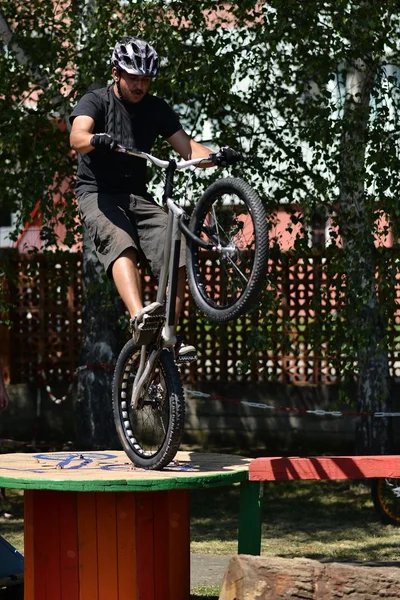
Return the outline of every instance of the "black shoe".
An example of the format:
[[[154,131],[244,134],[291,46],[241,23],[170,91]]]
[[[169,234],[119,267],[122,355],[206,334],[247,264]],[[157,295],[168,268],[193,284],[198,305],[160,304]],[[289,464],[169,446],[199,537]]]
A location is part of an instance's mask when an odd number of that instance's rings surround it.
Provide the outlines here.
[[[147,345],[153,338],[164,320],[164,306],[156,301],[142,308],[130,321],[130,327],[132,334],[132,338],[137,346]]]

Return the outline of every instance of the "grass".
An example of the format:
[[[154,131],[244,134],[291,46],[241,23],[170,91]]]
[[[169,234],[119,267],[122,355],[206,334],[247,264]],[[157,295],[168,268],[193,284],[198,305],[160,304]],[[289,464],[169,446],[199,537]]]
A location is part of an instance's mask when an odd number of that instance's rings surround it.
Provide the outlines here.
[[[262,527],[262,556],[301,557],[319,560],[360,561],[400,561],[400,550],[399,546],[400,530],[391,526],[383,526],[374,510],[368,485],[354,482],[329,482],[294,481],[290,482],[272,482],[265,484],[264,493]],[[211,491],[205,490],[192,494],[192,552],[216,554],[235,554],[237,550],[237,535],[239,504],[239,491],[238,486]]]
[[[220,586],[199,586],[192,590],[191,596],[191,600],[217,600],[220,592]]]
[[[11,519],[7,519],[3,517],[0,517],[0,535],[6,539],[10,543],[22,553],[24,545],[23,534],[23,490],[18,490],[8,489],[6,492],[6,500],[0,500],[0,511],[10,511],[15,517]]]
[[[374,510],[368,487],[362,483],[352,482],[305,482],[294,481],[290,482],[273,482],[266,484],[263,505],[262,556],[301,557],[319,560],[352,561],[400,561],[400,530],[394,527],[381,524]],[[196,491],[192,493],[191,519],[192,553],[231,555],[237,553],[237,537],[239,506],[239,485],[230,487]],[[23,493],[18,490],[8,490],[6,508],[12,511],[16,518],[11,520],[0,518],[0,533],[19,550],[23,550]],[[220,587],[197,586],[192,592],[192,600],[217,600]]]

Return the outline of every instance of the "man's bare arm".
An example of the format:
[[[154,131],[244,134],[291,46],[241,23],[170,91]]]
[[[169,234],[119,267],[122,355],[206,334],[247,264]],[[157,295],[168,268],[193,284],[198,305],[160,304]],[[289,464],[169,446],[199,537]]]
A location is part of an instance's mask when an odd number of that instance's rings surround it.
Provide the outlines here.
[[[184,160],[188,160],[195,158],[207,157],[214,152],[207,147],[195,141],[182,129],[166,139]],[[213,163],[209,162],[199,166],[209,167],[214,166]]]
[[[93,135],[95,124],[94,120],[88,116],[76,116],[73,121],[70,136],[70,144],[73,149],[79,153],[86,154],[94,149],[90,142]]]

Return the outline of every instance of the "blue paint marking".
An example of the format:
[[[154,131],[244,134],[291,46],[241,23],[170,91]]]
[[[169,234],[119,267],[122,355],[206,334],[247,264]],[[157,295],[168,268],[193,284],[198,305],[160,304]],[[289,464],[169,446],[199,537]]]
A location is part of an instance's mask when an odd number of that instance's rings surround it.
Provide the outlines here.
[[[92,452],[78,453],[65,452],[66,453],[50,453],[31,455],[36,460],[54,461],[54,469],[79,470],[97,461],[112,460],[119,457],[113,454],[107,453]],[[13,471],[40,474],[48,473],[49,468],[43,467],[30,468],[20,467],[8,467],[0,465],[0,471]],[[123,464],[95,465],[91,468],[102,470],[121,470],[126,471],[132,463],[125,463]]]
[[[33,457],[38,460],[43,460],[58,461],[54,468],[66,469],[66,466],[68,470],[78,470],[90,464],[95,460],[108,460],[117,458],[117,456],[112,454],[98,453],[70,453],[42,454],[34,455]],[[76,462],[76,464],[70,464]]]
[[[37,454],[32,457],[40,460],[52,460],[56,461],[62,459],[74,458],[98,460],[105,459],[114,459],[118,457],[113,454],[95,452],[91,453],[92,452],[76,453],[66,452],[64,453],[61,452],[57,453],[51,453]]]
[[[71,456],[67,457],[63,460],[57,463],[57,468],[64,468],[74,461],[78,460],[80,461],[79,463],[69,467],[68,468],[72,470],[75,469],[80,469],[93,462],[90,458],[86,458],[81,455],[82,456]]]
[[[45,470],[43,469],[28,469],[22,468],[2,467],[1,465],[0,469],[1,471],[5,470],[10,471],[15,471],[22,472],[20,471],[35,473],[41,474],[45,472]]]
[[[197,467],[199,466],[188,464],[183,464],[172,462],[163,470],[168,471],[193,471],[199,468]]]
[[[32,456],[38,460],[49,460],[58,461],[54,468],[73,470],[82,469],[88,465],[92,464],[94,460],[110,460],[118,457],[114,454],[108,454],[97,452],[88,452],[83,454],[72,452],[58,452],[55,454],[35,454]],[[33,472],[42,473],[46,472],[46,469],[38,471]]]
[[[104,465],[100,466],[101,471],[102,470],[109,471],[126,471],[131,469],[132,468],[136,469],[133,464],[134,463],[126,463],[122,464],[116,464]],[[145,470],[143,469],[138,469],[141,470]]]

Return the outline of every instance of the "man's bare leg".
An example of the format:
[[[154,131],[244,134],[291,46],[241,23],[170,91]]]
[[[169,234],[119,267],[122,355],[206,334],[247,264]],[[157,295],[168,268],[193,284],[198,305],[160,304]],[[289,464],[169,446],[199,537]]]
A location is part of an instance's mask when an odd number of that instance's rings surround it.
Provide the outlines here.
[[[119,294],[129,312],[131,318],[130,325],[132,336],[136,345],[144,345],[150,343],[162,320],[163,310],[162,304],[154,302],[143,308],[140,272],[137,266],[136,251],[132,248],[128,248],[117,258],[112,267],[112,275]]]
[[[132,319],[143,307],[142,298],[141,279],[139,270],[137,266],[137,257],[135,248],[131,247],[124,251],[114,262],[112,268],[112,276],[118,292],[126,307]]]
[[[137,266],[137,261],[136,252],[132,247],[125,251],[117,258],[112,267],[112,276],[118,292],[125,305],[126,306],[131,318],[135,317],[143,307],[142,300],[141,279],[139,270]],[[178,324],[185,298],[186,276],[185,267],[181,267],[178,271],[178,279],[176,305],[176,324]],[[195,349],[191,345],[188,350]]]

